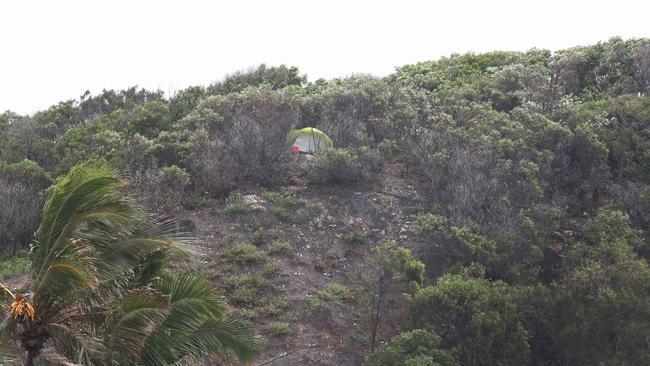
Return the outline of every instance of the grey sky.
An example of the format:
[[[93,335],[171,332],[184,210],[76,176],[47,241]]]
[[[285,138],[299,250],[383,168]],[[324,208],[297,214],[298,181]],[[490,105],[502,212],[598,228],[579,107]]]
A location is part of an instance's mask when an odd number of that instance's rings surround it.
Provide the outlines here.
[[[542,1],[471,0],[441,1],[338,1],[187,1],[3,1],[0,5],[0,110],[10,109],[20,113],[32,113],[63,100],[79,97],[86,89],[95,94],[103,89],[118,89],[134,85],[169,92],[195,84],[208,84],[233,71],[263,63],[296,65],[312,80],[362,72],[378,75],[388,74],[397,66],[467,51],[524,50],[534,47],[556,50],[577,45],[594,43],[617,35],[625,38],[650,36],[650,24],[647,20],[650,3],[641,0],[593,1],[548,0]]]

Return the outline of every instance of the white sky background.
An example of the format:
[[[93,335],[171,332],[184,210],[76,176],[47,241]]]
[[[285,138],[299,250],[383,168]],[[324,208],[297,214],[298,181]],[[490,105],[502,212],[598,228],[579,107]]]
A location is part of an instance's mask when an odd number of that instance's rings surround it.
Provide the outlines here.
[[[192,85],[207,85],[229,73],[262,63],[295,65],[313,81],[320,77],[328,78],[358,73],[369,73],[380,76],[391,73],[395,66],[438,58],[453,53],[499,50],[526,50],[534,47],[555,50],[607,40],[613,36],[630,37],[650,37],[650,2],[646,0],[587,1],[555,0],[473,0],[320,1],[308,0],[296,1],[248,0],[228,1],[91,1],[41,1],[10,0],[0,2],[0,111],[8,109],[25,114],[31,114],[64,100],[78,98],[86,89],[97,95],[102,89],[120,89],[135,85],[170,92]]]

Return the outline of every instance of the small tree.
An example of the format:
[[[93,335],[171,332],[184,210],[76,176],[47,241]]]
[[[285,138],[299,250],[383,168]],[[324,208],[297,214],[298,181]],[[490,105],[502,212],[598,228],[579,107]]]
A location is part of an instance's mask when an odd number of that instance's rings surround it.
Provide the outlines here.
[[[412,331],[402,333],[395,337],[385,344],[379,347],[367,357],[366,362],[367,366],[391,366],[396,365],[419,366],[455,366],[459,364],[452,352],[441,348],[441,338],[436,334],[421,329],[417,329]]]
[[[413,292],[423,284],[425,268],[423,263],[414,258],[410,250],[402,247],[398,247],[394,241],[390,241],[374,248],[370,266],[371,270],[366,276],[365,281],[362,311],[362,320],[368,327],[371,351],[376,348],[380,324],[392,315],[392,307],[404,292]]]

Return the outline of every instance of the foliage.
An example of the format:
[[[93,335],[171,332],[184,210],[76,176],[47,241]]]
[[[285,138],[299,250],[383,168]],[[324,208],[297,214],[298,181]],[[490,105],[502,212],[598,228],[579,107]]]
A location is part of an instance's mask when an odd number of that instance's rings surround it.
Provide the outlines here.
[[[216,201],[213,199],[202,197],[194,196],[184,200],[182,204],[183,208],[187,210],[196,210],[202,208],[213,206],[216,204]]]
[[[412,251],[394,245],[378,245],[352,228],[343,233],[345,242],[366,241],[367,245],[346,248],[368,259],[349,287],[355,301],[341,304],[330,288],[308,299],[303,312],[321,327],[340,313],[336,306],[353,306],[368,351],[395,334],[390,330],[423,329],[422,339],[463,365],[522,364],[549,365],[648,364],[647,284],[650,232],[650,40],[613,38],[603,42],[556,51],[465,53],[399,67],[387,77],[360,75],[309,82],[295,66],[263,66],[235,73],[212,85],[188,87],[167,99],[162,92],[135,88],[82,95],[26,117],[9,111],[0,114],[0,251],[18,253],[32,243],[39,222],[61,228],[40,214],[44,198],[58,196],[52,184],[65,186],[67,171],[88,158],[120,161],[132,183],[127,191],[139,197],[143,206],[170,214],[182,204],[187,209],[210,206],[226,196],[226,215],[244,215],[251,209],[235,191],[259,190],[274,218],[286,219],[304,203],[281,189],[294,172],[287,136],[295,128],[313,126],[329,134],[335,148],[314,156],[306,179],[312,184],[348,185],[385,182],[395,189],[382,191],[395,202],[390,216],[401,219],[399,236]],[[267,254],[293,253],[285,241],[266,227],[251,235],[251,243],[227,248],[221,253],[231,266],[265,261]],[[440,363],[430,352],[401,351],[411,332],[371,358],[375,362],[421,365]],[[110,220],[90,219],[65,238],[110,242],[122,216]],[[119,265],[95,259],[78,270],[82,279],[99,289],[108,267],[133,267],[134,256]],[[278,314],[282,306],[274,306],[252,286],[245,285],[236,298],[257,301],[248,313]],[[72,247],[63,240],[51,245],[68,250],[59,260],[107,255],[107,247]],[[314,265],[320,270],[339,267],[344,253],[335,245]],[[101,318],[90,327],[79,321],[90,338],[107,339],[97,330],[111,325]],[[157,222],[147,215],[118,235],[144,230]],[[50,340],[76,361],[78,354],[62,346],[80,344],[51,334]],[[90,292],[81,283],[65,295],[77,305],[78,294]],[[273,277],[283,272],[277,262],[268,261],[264,273]],[[36,235],[35,259],[43,255],[43,230]],[[97,305],[113,310],[120,297],[111,295]],[[152,299],[148,320],[154,323],[162,319]],[[103,237],[90,237],[96,226]],[[169,309],[174,304],[163,301],[157,304]],[[111,197],[119,210],[121,197]]]
[[[267,253],[270,255],[279,255],[281,254],[290,256],[295,255],[295,251],[291,244],[285,240],[277,239],[272,242],[267,249]]]
[[[356,183],[362,181],[364,178],[358,158],[352,151],[344,149],[328,149],[317,154],[315,159],[310,167],[309,174],[309,182],[317,184],[327,184],[342,185]]]
[[[420,329],[402,333],[380,347],[367,357],[366,364],[370,366],[380,366],[399,365],[422,366],[432,365],[451,366],[459,364],[452,352],[441,348],[441,338],[434,333],[431,333]]]
[[[265,253],[259,250],[252,244],[246,243],[238,244],[228,249],[222,253],[223,257],[229,260],[241,263],[248,263],[261,262],[266,259]]]
[[[248,204],[243,201],[241,194],[237,193],[232,193],[228,198],[226,202],[226,206],[223,212],[227,215],[232,216],[242,215],[248,213],[250,208]]]
[[[443,347],[459,347],[458,359],[462,365],[519,365],[528,363],[529,346],[528,342],[529,336],[524,326],[522,312],[518,307],[517,291],[501,281],[490,281],[482,277],[485,272],[478,266],[472,266],[459,275],[449,274],[440,277],[435,286],[422,288],[415,293],[409,311],[414,322],[441,335]],[[466,339],[472,339],[472,342],[465,342]]]
[[[27,273],[29,269],[29,263],[28,254],[25,252],[20,252],[8,258],[0,258],[0,280],[3,280],[18,276]]]
[[[343,239],[347,242],[350,243],[363,243],[365,240],[365,234],[363,231],[359,230],[352,230],[344,235]]]
[[[0,212],[0,234],[0,253],[11,251],[14,255],[18,249],[27,247],[38,225],[39,215],[39,208],[42,203],[44,190],[53,182],[50,176],[39,164],[29,160],[24,160],[13,164],[0,161],[0,199],[3,208]]]
[[[32,365],[47,342],[62,355],[86,364],[132,364],[138,362],[154,365],[172,364],[186,358],[199,358],[214,354],[233,355],[242,360],[250,360],[259,347],[250,328],[229,314],[215,290],[200,276],[191,272],[172,275],[163,271],[167,256],[173,251],[184,251],[190,239],[175,230],[175,223],[153,218],[141,209],[122,190],[125,184],[114,167],[104,162],[89,162],[75,166],[70,173],[59,178],[49,190],[40,225],[35,235],[35,243],[29,256],[32,292],[26,297],[13,293],[3,286],[3,300],[13,301],[8,314],[2,306],[4,320],[0,328],[0,345],[5,346],[8,342],[17,341],[26,352],[28,365]]]
[[[267,331],[273,335],[287,335],[293,332],[289,323],[285,322],[273,322],[269,324],[268,324],[266,328]]]

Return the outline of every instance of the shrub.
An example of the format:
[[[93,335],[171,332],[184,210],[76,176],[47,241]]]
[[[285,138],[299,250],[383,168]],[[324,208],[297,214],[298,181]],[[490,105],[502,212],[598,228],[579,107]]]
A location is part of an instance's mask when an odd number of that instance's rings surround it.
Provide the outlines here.
[[[267,277],[271,277],[276,276],[282,273],[282,268],[279,262],[275,261],[273,261],[266,264],[263,270],[263,272]]]
[[[43,199],[43,192],[53,181],[48,175],[37,163],[27,160],[11,165],[0,161],[0,204],[1,208],[0,213],[0,253],[10,251],[13,255],[19,248],[25,248],[31,240],[38,226]]]
[[[4,259],[0,258],[0,280],[2,280],[18,276],[28,272],[29,266],[29,261],[27,252],[20,252],[15,255],[11,257]]]
[[[283,239],[284,235],[282,231],[278,229],[273,229],[267,230],[260,226],[253,232],[252,237],[252,243],[259,246],[265,244],[270,241]]]
[[[166,211],[171,211],[180,205],[186,187],[190,182],[190,177],[186,170],[177,166],[173,165],[171,166],[162,168],[158,174],[158,184],[161,190],[159,198],[162,206]]]
[[[363,243],[365,240],[365,233],[361,230],[353,230],[353,231],[346,233],[343,238],[346,242],[351,243]]]
[[[370,366],[387,366],[398,365],[431,366],[435,365],[444,366],[455,366],[459,364],[451,352],[442,348],[441,343],[441,339],[438,335],[430,333],[424,330],[419,329],[403,333],[397,336],[387,343],[381,346],[368,356],[365,363]]]
[[[288,216],[289,216],[287,211],[288,210],[283,207],[275,207],[270,210],[277,216],[277,217],[280,221],[284,221],[287,220]]]
[[[250,305],[257,303],[260,299],[261,291],[266,284],[266,282],[262,276],[258,275],[241,275],[233,278],[230,282],[230,287],[235,289],[234,290],[231,295],[231,299],[239,304]]]
[[[290,243],[284,240],[279,239],[274,241],[273,241],[269,247],[268,246],[267,253],[270,255],[279,255],[277,254],[293,255],[294,253],[293,247],[290,244]]]
[[[133,175],[132,180],[133,184],[131,186],[137,196],[141,197],[141,201],[153,210],[162,210],[170,213],[180,205],[182,201],[186,186],[190,183],[190,177],[186,170],[172,164],[172,166],[159,169],[152,168],[138,171]]]
[[[266,330],[270,333],[274,335],[287,335],[293,332],[292,331],[292,330],[289,324],[290,323],[282,322],[273,322],[268,325],[267,324]]]
[[[182,119],[180,124],[186,128],[205,131],[205,135],[200,137],[190,162],[199,177],[198,181],[214,194],[225,194],[234,188],[246,185],[258,185],[271,186],[279,184],[285,178],[290,156],[290,151],[287,136],[297,123],[299,118],[299,112],[295,95],[288,92],[260,87],[245,89],[240,92],[222,96],[211,96],[202,101],[192,112]]]
[[[293,194],[286,194],[278,192],[271,191],[267,191],[262,194],[262,198],[266,201],[274,205],[280,206],[284,208],[291,208],[299,206],[305,203]]]
[[[330,301],[339,304],[350,303],[354,298],[352,291],[344,285],[337,283],[329,283],[325,289],[318,292],[317,295],[321,300]]]
[[[187,199],[183,202],[183,208],[187,210],[195,210],[201,208],[212,206],[217,202],[213,199],[208,198],[195,196]]]
[[[231,216],[242,215],[247,214],[250,208],[249,205],[245,203],[242,199],[241,194],[235,193],[229,196],[226,202],[227,204],[224,210],[224,214]]]
[[[315,184],[330,184],[341,185],[355,183],[359,182],[363,177],[360,170],[360,165],[355,154],[351,150],[343,149],[329,149],[317,154],[308,173],[309,181]]]
[[[288,306],[288,301],[286,296],[282,295],[266,300],[265,305],[258,309],[259,314],[265,316],[277,316],[281,314]]]
[[[232,247],[225,251],[222,255],[226,259],[242,263],[250,263],[261,262],[265,260],[266,258],[263,252],[258,250],[254,245],[246,243],[247,244],[238,244]]]
[[[232,292],[230,296],[232,300],[239,304],[253,304],[258,297],[258,292],[256,288],[248,287],[239,287]]]

